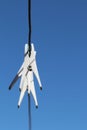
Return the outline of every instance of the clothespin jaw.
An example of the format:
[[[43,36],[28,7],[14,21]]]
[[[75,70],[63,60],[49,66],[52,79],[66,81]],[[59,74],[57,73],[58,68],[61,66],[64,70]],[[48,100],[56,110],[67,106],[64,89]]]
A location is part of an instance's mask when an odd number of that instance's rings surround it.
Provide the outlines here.
[[[30,58],[31,55],[31,45],[29,41],[28,48],[28,54]]]

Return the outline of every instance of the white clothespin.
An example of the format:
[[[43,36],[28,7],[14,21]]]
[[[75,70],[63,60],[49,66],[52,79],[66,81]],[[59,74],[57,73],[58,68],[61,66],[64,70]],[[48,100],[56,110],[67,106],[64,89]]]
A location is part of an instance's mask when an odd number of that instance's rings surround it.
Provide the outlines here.
[[[17,80],[21,77],[20,87],[19,88],[21,92],[20,95],[18,103],[18,107],[20,107],[22,100],[26,91],[28,90],[28,94],[32,93],[32,95],[34,99],[36,107],[36,108],[38,107],[38,103],[37,101],[35,89],[33,76],[35,75],[37,79],[41,90],[42,90],[42,85],[40,79],[40,78],[37,67],[36,60],[36,52],[34,48],[34,46],[35,45],[31,44],[31,55],[29,58],[28,51],[28,44],[25,44],[25,53],[24,51],[25,56],[24,57],[24,61],[17,74],[11,83],[9,87],[9,89],[11,89]]]

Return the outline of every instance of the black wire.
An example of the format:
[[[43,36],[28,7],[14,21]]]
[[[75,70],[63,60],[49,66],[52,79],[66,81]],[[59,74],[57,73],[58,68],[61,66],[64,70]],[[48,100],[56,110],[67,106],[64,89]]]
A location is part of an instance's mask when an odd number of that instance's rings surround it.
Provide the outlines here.
[[[29,130],[32,130],[31,123],[31,105],[30,98],[30,94],[28,94],[28,108],[29,120]]]
[[[29,28],[28,41],[29,51],[28,49],[29,53],[29,58],[31,54],[31,0],[28,0],[28,22]]]
[[[31,0],[28,0],[28,22],[29,28],[28,41],[29,51],[28,49],[29,53],[29,58],[31,55]],[[29,120],[29,130],[32,130],[31,123],[31,108],[30,95],[28,93],[28,106]]]

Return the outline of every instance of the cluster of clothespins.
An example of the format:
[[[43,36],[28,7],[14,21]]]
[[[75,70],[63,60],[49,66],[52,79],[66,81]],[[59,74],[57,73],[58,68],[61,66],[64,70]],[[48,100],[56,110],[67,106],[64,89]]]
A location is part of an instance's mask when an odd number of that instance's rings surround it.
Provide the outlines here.
[[[17,74],[11,83],[9,87],[9,91],[11,89],[17,80],[21,77],[20,85],[19,89],[20,91],[20,95],[18,103],[18,108],[19,108],[23,98],[26,91],[28,91],[29,96],[31,92],[32,93],[35,103],[37,109],[38,105],[38,102],[37,101],[35,89],[34,84],[34,75],[35,75],[37,79],[41,90],[42,90],[42,87],[38,71],[36,61],[36,52],[34,48],[34,44],[31,44],[31,54],[29,57],[29,50],[28,52],[29,47],[28,44],[25,44],[25,49],[24,54],[25,52],[24,57],[24,61],[19,70]]]

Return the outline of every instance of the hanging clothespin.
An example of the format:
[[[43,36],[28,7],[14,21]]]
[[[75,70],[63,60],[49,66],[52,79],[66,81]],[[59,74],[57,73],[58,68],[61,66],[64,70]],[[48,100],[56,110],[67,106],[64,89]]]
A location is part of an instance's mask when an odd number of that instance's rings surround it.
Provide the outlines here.
[[[29,47],[28,49],[28,44],[25,44],[24,60],[24,61],[17,74],[11,83],[9,87],[9,91],[20,77],[21,78],[19,90],[20,90],[20,95],[18,103],[18,107],[20,107],[21,103],[26,91],[28,91],[29,96],[31,92],[34,99],[36,107],[36,108],[38,107],[38,103],[37,101],[35,89],[34,82],[34,75],[35,75],[37,79],[41,90],[42,90],[42,85],[40,79],[40,78],[37,67],[36,60],[36,53],[33,42],[31,45],[31,54],[29,57],[28,51]]]

